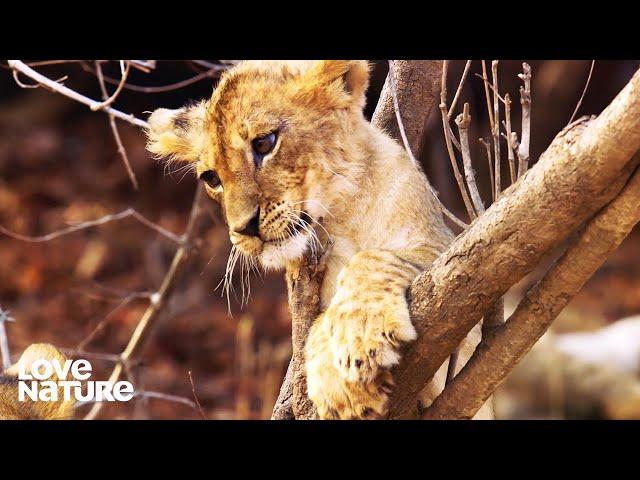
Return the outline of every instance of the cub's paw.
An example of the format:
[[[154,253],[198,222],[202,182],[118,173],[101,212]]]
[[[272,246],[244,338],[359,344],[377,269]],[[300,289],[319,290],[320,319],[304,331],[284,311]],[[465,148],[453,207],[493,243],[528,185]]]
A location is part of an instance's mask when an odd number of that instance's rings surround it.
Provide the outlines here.
[[[380,419],[386,412],[388,397],[394,386],[390,371],[381,371],[373,381],[367,382],[348,382],[339,375],[333,364],[331,352],[327,349],[313,351],[307,350],[307,389],[308,395],[316,407],[319,419]]]
[[[331,305],[325,313],[323,321],[327,324],[329,335],[329,347],[333,357],[333,364],[339,375],[349,382],[372,382],[379,374],[382,369],[387,369],[397,364],[400,358],[398,351],[401,343],[416,340],[417,334],[411,322],[406,300],[403,294],[389,294],[374,298],[366,298],[361,301],[356,297]]]

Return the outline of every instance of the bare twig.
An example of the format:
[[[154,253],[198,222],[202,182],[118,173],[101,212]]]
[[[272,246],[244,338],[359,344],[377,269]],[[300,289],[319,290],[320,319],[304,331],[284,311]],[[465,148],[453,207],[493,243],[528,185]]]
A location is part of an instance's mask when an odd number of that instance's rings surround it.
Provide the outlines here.
[[[494,175],[491,148],[490,142],[485,141],[484,138],[478,138],[479,142],[483,144],[486,150],[489,171],[491,184],[492,201],[495,201],[496,197],[495,196],[495,190]]]
[[[9,321],[16,321],[9,315],[9,311],[3,310],[0,306],[0,354],[2,362],[2,369],[5,370],[10,367],[11,363],[10,352],[8,340],[7,336],[6,331],[5,323]]]
[[[181,81],[170,84],[158,86],[144,86],[127,83],[123,84],[124,89],[141,93],[163,93],[180,89],[207,78],[216,78],[220,73],[220,72],[229,68],[229,66],[212,64],[213,66],[208,70]],[[119,85],[120,81],[105,75],[104,77],[106,82],[115,85]],[[83,66],[85,70],[95,75],[98,75],[96,71],[84,62]]]
[[[520,99],[522,110],[522,124],[520,144],[518,148],[518,157],[519,161],[518,172],[518,178],[524,175],[528,168],[529,156],[530,134],[531,106],[531,68],[526,62],[522,64],[523,68],[523,73],[518,75],[525,85],[520,87]]]
[[[497,96],[498,100],[504,104],[506,103],[506,98],[505,98],[499,94],[499,93],[493,85],[481,75],[474,72],[474,76],[478,77],[480,79],[485,83],[485,87],[496,96]]]
[[[120,62],[121,66],[121,73],[122,75],[116,89],[112,95],[104,98],[103,102],[97,104],[90,107],[92,111],[96,111],[101,110],[113,104],[121,92],[128,77],[130,69],[131,64],[129,62],[125,62],[121,60]],[[106,90],[107,89],[103,88],[104,84],[104,80],[101,80],[100,83],[103,96],[106,96]],[[101,71],[101,66],[100,62],[96,61],[96,69]],[[103,76],[99,74],[99,79]]]
[[[490,127],[493,132],[494,121],[492,111],[490,96],[489,89],[490,85],[488,79],[487,69],[485,60],[482,60],[481,65],[482,63],[482,77],[485,90],[485,96]]]
[[[29,67],[45,66],[61,64],[75,63],[79,63],[83,61],[84,60],[48,60],[46,61],[26,62],[26,65],[31,66]]]
[[[152,294],[144,292],[146,293],[132,293],[121,300],[119,304],[106,315],[103,319],[99,321],[90,333],[77,345],[77,349],[81,351],[100,333],[114,316],[118,312],[132,301],[136,299],[145,298],[151,298]]]
[[[508,150],[508,158],[511,184],[515,183],[517,175],[516,171],[515,158],[513,144],[514,137],[513,139],[512,133],[514,134],[516,133],[511,131],[511,102],[510,97],[508,93],[505,94],[505,120],[504,124],[506,132],[505,137],[507,142]]]
[[[134,172],[130,164],[129,159],[123,144],[113,115],[109,114],[108,116],[111,129],[120,155],[131,182],[136,190],[138,189],[138,183]],[[96,61],[95,64],[102,96],[104,101],[100,107],[94,110],[102,109],[107,106],[111,105],[120,92],[128,74],[129,68],[129,62],[122,77],[122,81],[114,94],[109,98],[102,72],[102,68],[100,62]]]
[[[471,222],[477,217],[470,198],[466,190],[463,178],[460,172],[452,145],[450,128],[446,102],[447,93],[446,82],[448,70],[448,59],[443,62],[440,101],[439,106],[441,113],[443,129],[447,148],[454,175]]]
[[[389,60],[389,78],[391,87],[394,109],[399,128],[400,134],[406,151],[417,168],[419,164],[412,152],[404,127],[399,107],[399,103],[397,97],[396,87],[395,72],[392,60]],[[436,200],[443,213],[455,223],[459,226],[464,229],[467,225],[459,219],[443,205],[435,191],[427,179],[427,185],[431,193]],[[443,65],[443,70],[445,69],[446,61]],[[445,96],[446,94],[446,86],[445,88]],[[446,109],[444,114],[446,117]],[[472,220],[475,217],[471,216]]]
[[[590,83],[595,64],[595,60],[592,60],[587,80],[583,90],[580,98],[573,112],[568,124],[571,124],[575,117],[584,99]]]
[[[454,97],[448,111],[448,117],[450,120],[453,113],[465,82],[469,72],[472,60],[467,60],[463,73]]]
[[[88,352],[75,349],[61,348],[60,351],[66,355],[73,357],[93,359],[97,360],[110,362],[117,363],[121,361],[120,355],[98,352]]]
[[[133,393],[133,398],[150,398],[157,399],[173,403],[183,404],[197,411],[198,411],[198,406],[191,400],[187,398],[179,396],[167,394],[159,392],[141,390]],[[93,404],[94,408],[97,405],[102,405],[102,402],[94,400],[77,402],[74,407],[77,408],[87,404]]]
[[[206,420],[207,418],[196,394],[194,380],[193,382],[192,373],[189,369],[188,374],[189,379],[192,389],[192,393],[196,404],[200,414],[203,420]]]
[[[129,60],[129,63],[135,68],[146,73],[149,73],[156,68],[157,64],[157,60]]]
[[[201,204],[207,197],[203,189],[202,184],[198,184],[190,213],[188,224],[179,247],[175,254],[170,267],[158,291],[151,296],[150,304],[138,323],[126,347],[120,356],[120,361],[115,366],[108,381],[111,385],[118,381],[128,365],[140,352],[146,346],[146,342],[151,333],[153,327],[156,323],[171,291],[180,275],[184,270],[188,260],[193,250],[193,240],[200,226],[200,219],[203,218]],[[102,409],[102,403],[96,403],[84,418],[88,420],[95,419]]]
[[[458,116],[455,121],[458,127],[462,151],[463,165],[465,173],[465,177],[474,208],[477,216],[483,213],[485,209],[476,184],[475,175],[472,164],[469,143],[468,132],[471,121],[471,117],[469,113],[469,104],[465,102],[463,109],[463,113]]]
[[[493,116],[492,133],[494,148],[494,173],[496,200],[501,195],[501,161],[500,142],[499,127],[500,123],[499,118],[499,110],[498,77],[498,61],[494,60],[492,63],[492,75],[494,99],[493,104]]]
[[[166,238],[178,244],[184,243],[184,238],[175,234],[152,222],[132,208],[129,208],[119,213],[106,215],[98,219],[79,223],[70,227],[55,231],[42,236],[28,236],[16,233],[0,226],[0,232],[8,236],[17,240],[33,243],[41,243],[51,241],[55,239],[72,233],[129,217],[133,217],[146,226],[159,233]]]
[[[100,104],[100,103],[81,94],[42,75],[35,71],[19,60],[8,60],[8,64],[10,68],[23,74],[39,83],[52,91],[63,95],[87,106],[90,108]],[[111,107],[106,107],[101,110],[122,120],[142,128],[148,128],[148,123],[130,114],[126,114]]]

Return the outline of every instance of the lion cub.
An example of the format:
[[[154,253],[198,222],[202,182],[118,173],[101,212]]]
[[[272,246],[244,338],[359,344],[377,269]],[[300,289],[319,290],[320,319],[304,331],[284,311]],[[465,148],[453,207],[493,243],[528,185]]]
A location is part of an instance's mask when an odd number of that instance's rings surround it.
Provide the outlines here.
[[[239,252],[269,269],[280,269],[300,259],[307,249],[319,249],[316,231],[325,230],[333,242],[322,287],[321,300],[324,313],[314,322],[306,346],[308,393],[322,418],[374,418],[383,416],[393,383],[390,369],[400,361],[399,347],[417,337],[409,316],[405,290],[454,238],[428,191],[425,177],[399,144],[367,121],[362,113],[370,70],[366,61],[332,61],[244,61],[223,75],[210,100],[176,110],[158,109],[149,117],[148,148],[155,155],[190,162],[212,198],[221,204],[233,245]],[[427,404],[442,389],[444,366],[426,391]],[[477,338],[461,354],[461,362],[466,360]]]
[[[18,393],[18,363],[22,363],[26,371],[30,370],[32,365],[36,360],[43,359],[51,361],[56,360],[62,364],[66,360],[63,354],[53,346],[48,344],[33,344],[24,351],[18,362],[0,374],[0,420],[21,420],[36,419],[40,420],[59,419],[67,419],[72,416],[74,401],[64,401],[62,395],[59,401],[36,401],[28,400],[20,403]],[[58,380],[56,373],[50,380],[54,381]]]

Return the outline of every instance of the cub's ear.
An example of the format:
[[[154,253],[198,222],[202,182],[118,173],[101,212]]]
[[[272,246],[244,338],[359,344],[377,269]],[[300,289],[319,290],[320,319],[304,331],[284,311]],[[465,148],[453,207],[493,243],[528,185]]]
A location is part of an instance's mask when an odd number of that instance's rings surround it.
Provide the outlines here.
[[[204,121],[206,112],[207,102],[203,101],[178,109],[173,110],[161,108],[154,111],[148,119],[149,127],[147,133],[148,142],[146,146],[147,150],[159,157],[165,157],[175,161],[194,162],[198,160],[204,143]]]
[[[364,108],[365,102],[365,94],[368,87],[369,77],[369,63],[365,60],[322,60],[314,63],[304,76],[304,80],[307,85],[324,88],[338,96],[344,98],[346,93],[349,104],[360,109]]]

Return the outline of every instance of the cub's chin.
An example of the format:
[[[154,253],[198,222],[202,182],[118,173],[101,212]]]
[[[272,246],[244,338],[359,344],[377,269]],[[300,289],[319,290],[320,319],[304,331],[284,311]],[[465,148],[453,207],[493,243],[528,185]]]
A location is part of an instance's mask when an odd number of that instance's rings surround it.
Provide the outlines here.
[[[310,243],[311,236],[306,232],[297,232],[296,234],[282,241],[272,241],[263,243],[262,250],[258,257],[260,262],[265,269],[272,270],[280,270],[285,268],[287,262],[302,258]]]

